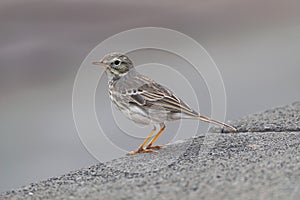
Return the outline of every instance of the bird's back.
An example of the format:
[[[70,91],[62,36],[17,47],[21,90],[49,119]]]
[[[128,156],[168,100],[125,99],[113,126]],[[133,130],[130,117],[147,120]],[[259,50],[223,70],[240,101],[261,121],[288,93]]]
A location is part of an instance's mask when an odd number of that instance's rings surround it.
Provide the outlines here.
[[[110,84],[110,92],[111,98],[114,104],[128,117],[134,121],[137,120],[132,119],[132,115],[137,115],[138,112],[143,117],[149,116],[153,122],[158,123],[184,118],[192,118],[199,115],[196,111],[192,110],[186,103],[177,97],[175,95],[172,91],[149,78],[139,73],[135,70],[131,70],[128,74],[116,80]]]

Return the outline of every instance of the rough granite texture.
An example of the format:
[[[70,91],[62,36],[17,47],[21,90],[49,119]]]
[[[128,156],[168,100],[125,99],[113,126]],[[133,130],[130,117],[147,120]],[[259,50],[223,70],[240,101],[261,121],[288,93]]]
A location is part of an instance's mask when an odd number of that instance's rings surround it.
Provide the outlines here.
[[[300,131],[300,102],[295,102],[286,106],[285,106],[267,110],[256,114],[252,114],[232,122],[231,124],[238,129],[238,132],[269,132],[273,131],[277,132],[292,131],[292,132],[296,131]],[[219,127],[215,127],[210,130],[212,132],[221,132],[221,129]]]
[[[133,199],[244,199],[300,199],[300,101],[283,107],[268,110],[257,114],[250,115],[231,123],[238,128],[239,133],[210,133],[168,145],[167,149],[162,149],[155,153],[149,154],[145,153],[132,156],[126,156],[106,163],[102,163],[61,176],[37,183],[32,184],[16,190],[9,191],[0,195],[0,199]]]

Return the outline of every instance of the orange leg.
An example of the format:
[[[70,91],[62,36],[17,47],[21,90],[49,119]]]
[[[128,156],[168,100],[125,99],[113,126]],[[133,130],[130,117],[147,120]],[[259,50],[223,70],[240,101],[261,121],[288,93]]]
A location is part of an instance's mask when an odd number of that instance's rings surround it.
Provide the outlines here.
[[[146,148],[146,149],[150,150],[148,149],[155,149],[166,148],[166,146],[152,146],[152,145],[154,142],[164,130],[166,127],[164,124],[161,124],[161,128],[160,129],[157,133],[151,140],[148,144]]]
[[[133,155],[137,153],[146,152],[152,152],[152,150],[148,149],[144,149],[144,145],[146,144],[149,139],[153,134],[156,130],[155,126],[147,136],[145,139],[140,145],[137,150],[129,152],[128,154],[131,155]]]

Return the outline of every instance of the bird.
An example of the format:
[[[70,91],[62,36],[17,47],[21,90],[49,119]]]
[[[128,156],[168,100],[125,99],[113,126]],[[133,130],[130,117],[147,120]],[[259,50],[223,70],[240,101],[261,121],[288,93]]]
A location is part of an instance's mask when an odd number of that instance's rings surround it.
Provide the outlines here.
[[[138,124],[147,125],[151,125],[153,128],[136,150],[130,152],[127,154],[132,155],[144,152],[149,153],[162,148],[166,148],[166,146],[153,145],[154,142],[166,128],[166,122],[183,119],[193,119],[200,120],[218,125],[227,129],[233,132],[237,131],[235,127],[199,114],[186,103],[178,97],[171,90],[148,77],[138,72],[135,68],[133,63],[127,55],[118,52],[114,52],[106,55],[99,61],[92,62],[92,64],[104,67],[108,80],[108,84],[109,96],[113,104],[129,119]],[[156,131],[157,127],[161,128],[157,132]],[[155,132],[157,133],[152,137]]]

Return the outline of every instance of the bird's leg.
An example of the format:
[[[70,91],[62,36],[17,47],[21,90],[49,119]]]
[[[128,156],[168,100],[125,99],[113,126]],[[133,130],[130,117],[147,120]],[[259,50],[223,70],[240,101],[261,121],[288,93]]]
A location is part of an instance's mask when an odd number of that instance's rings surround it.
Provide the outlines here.
[[[128,154],[131,155],[133,155],[137,153],[146,152],[151,152],[153,151],[149,149],[145,149],[144,146],[147,142],[149,139],[153,134],[156,130],[156,129],[155,125],[154,127],[144,140],[140,145],[137,150],[129,152]]]
[[[162,124],[160,125],[161,127],[160,129],[157,133],[151,140],[148,144],[146,148],[146,149],[150,150],[148,149],[155,149],[166,148],[166,146],[152,146],[153,143],[159,136],[164,130],[166,126],[164,125],[166,124]]]

